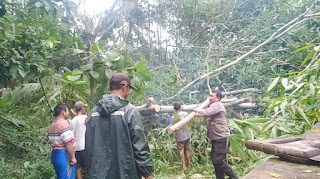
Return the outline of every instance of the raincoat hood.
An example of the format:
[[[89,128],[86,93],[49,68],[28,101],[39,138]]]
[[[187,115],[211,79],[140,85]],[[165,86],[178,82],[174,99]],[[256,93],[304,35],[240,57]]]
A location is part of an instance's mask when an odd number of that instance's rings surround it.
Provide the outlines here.
[[[125,98],[112,94],[107,94],[109,95],[104,95],[99,101],[97,105],[97,112],[102,116],[100,117],[105,117],[109,116],[112,112],[116,111],[124,106],[126,106],[129,102]]]

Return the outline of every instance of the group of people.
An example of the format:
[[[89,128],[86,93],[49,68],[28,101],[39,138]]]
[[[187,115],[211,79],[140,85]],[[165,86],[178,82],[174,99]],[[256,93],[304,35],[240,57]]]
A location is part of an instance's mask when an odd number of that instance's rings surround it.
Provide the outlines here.
[[[90,168],[90,174],[92,179],[123,179],[127,178],[134,179],[152,179],[153,166],[150,156],[150,150],[142,126],[140,113],[127,99],[133,86],[128,76],[123,73],[115,73],[109,81],[110,94],[106,94],[100,100],[87,117],[86,108],[87,104],[83,102],[79,101],[75,103],[75,117],[69,122],[69,110],[67,106],[63,104],[57,105],[54,109],[54,113],[55,119],[49,128],[48,134],[50,143],[52,149],[51,160],[57,175],[57,179],[73,179],[76,174],[78,179],[82,179],[82,168]],[[223,179],[225,174],[233,179],[237,178],[231,169],[225,161],[228,150],[227,137],[230,134],[225,116],[226,112],[224,106],[220,101],[222,97],[222,93],[218,90],[210,94],[210,106],[205,109],[193,109],[197,116],[207,116],[208,135],[212,145],[211,155],[217,179]],[[191,169],[190,156],[190,143],[191,133],[187,126],[176,131],[177,147],[183,170]],[[170,121],[170,126],[185,117],[189,114],[181,110],[181,104],[175,103],[174,106],[175,112]],[[185,156],[187,159],[187,167],[185,164]]]

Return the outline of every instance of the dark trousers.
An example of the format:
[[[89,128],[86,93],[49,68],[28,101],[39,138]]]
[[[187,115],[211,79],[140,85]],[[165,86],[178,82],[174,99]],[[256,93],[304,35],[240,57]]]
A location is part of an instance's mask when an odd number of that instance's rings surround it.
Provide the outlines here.
[[[217,179],[222,179],[226,178],[224,176],[225,173],[230,179],[233,178],[237,178],[230,167],[228,165],[225,160],[226,158],[226,154],[228,153],[228,149],[227,138],[221,138],[223,139],[213,140],[211,142],[212,146],[211,155],[212,162],[214,166],[215,170],[215,174]]]

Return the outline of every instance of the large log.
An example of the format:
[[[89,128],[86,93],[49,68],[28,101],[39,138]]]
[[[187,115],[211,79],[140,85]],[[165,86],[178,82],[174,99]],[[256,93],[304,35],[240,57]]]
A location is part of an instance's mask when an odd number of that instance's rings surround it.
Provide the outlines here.
[[[142,115],[145,115],[157,113],[172,113],[175,111],[173,107],[174,106],[164,105],[166,106],[153,105],[149,103],[145,104],[147,105],[137,106],[137,108]],[[224,103],[225,107],[229,107],[233,106],[241,108],[254,108],[257,106],[253,103],[244,103],[250,99],[248,98],[239,99],[235,98],[230,98],[232,99],[222,99],[221,101]],[[181,108],[184,111],[194,111],[192,110],[200,105],[201,104],[192,104],[188,105],[182,105]]]
[[[255,88],[247,88],[249,89],[244,89],[236,90],[228,92],[223,92],[223,95],[234,95],[243,93],[248,92],[250,92],[256,90]]]
[[[251,108],[256,108],[257,107],[256,104],[252,103],[241,103],[240,105],[239,103],[237,107],[248,109]]]
[[[188,116],[181,120],[177,123],[169,127],[168,130],[171,134],[172,133],[177,130],[184,126],[195,117],[195,112],[191,112]],[[209,98],[208,98],[197,108],[202,109],[208,106],[209,104]]]

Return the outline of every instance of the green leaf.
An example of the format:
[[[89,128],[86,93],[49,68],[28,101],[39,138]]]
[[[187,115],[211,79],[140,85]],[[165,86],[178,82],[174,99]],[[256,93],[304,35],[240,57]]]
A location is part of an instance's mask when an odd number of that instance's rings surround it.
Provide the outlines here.
[[[309,120],[302,109],[300,107],[296,106],[296,108],[298,112],[309,125],[311,125]]]
[[[303,61],[300,66],[303,66],[308,60],[312,58],[316,51],[315,50],[311,50],[308,54]]]
[[[29,72],[30,71],[23,68],[24,67],[20,67],[19,66],[18,71],[22,78],[26,78],[25,77]]]
[[[82,68],[82,70],[86,71],[94,69],[93,68],[93,64],[91,63],[89,64],[84,65],[80,68]]]
[[[7,117],[3,116],[0,116],[2,118],[10,122],[16,126],[17,127],[24,126],[24,127],[28,126],[25,122],[17,119]]]
[[[236,129],[242,134],[244,134],[241,128],[233,119],[229,119],[229,123],[230,127],[234,127]]]
[[[95,71],[91,70],[90,72],[89,70],[90,75],[94,78],[96,79],[99,78],[99,73]]]
[[[266,111],[266,112],[271,110],[275,108],[280,105],[281,105],[281,101],[280,103],[278,103],[274,105],[273,105],[264,111]]]
[[[103,50],[102,46],[96,44],[92,44],[91,47],[91,51],[94,52],[101,52],[99,51]]]
[[[279,127],[278,128],[278,129],[286,133],[290,133],[291,132],[287,129],[281,126]]]
[[[262,123],[266,122],[270,120],[269,118],[249,118],[251,119],[247,119],[243,120],[244,122],[253,123]]]
[[[272,122],[265,124],[263,127],[263,131],[266,132],[270,130],[271,128],[275,126],[275,123],[273,122]]]
[[[81,75],[77,75],[73,76],[72,75],[69,75],[65,77],[70,81],[76,81],[80,79],[81,77]]]
[[[231,61],[235,61],[237,58],[237,56],[233,57],[229,60]]]
[[[76,69],[72,71],[72,75],[79,75],[83,74],[83,71],[78,69]]]
[[[24,168],[27,168],[29,166],[30,162],[29,161],[25,161],[27,162],[24,162]]]
[[[228,138],[230,142],[230,146],[231,152],[233,155],[237,155],[238,156],[244,161],[246,161],[248,159],[248,155],[246,153],[244,149],[245,149],[244,144],[243,145],[244,141],[242,139],[233,135],[230,135]]]
[[[243,130],[244,134],[248,140],[252,140],[253,138],[252,134],[250,133],[252,132],[250,132],[248,127],[243,127]]]
[[[78,49],[74,49],[74,53],[79,54],[79,53],[83,53],[84,51],[85,50]]]
[[[274,137],[278,137],[277,132],[277,126],[274,126],[271,131],[271,136]]]
[[[0,111],[7,112],[11,109],[12,101],[13,101],[12,99],[13,93],[10,91],[6,97],[7,98],[1,99],[0,97]]]
[[[50,38],[51,42],[55,44],[62,43],[54,38]]]
[[[65,72],[64,74],[63,72],[62,79],[68,81],[67,76],[71,75],[72,77],[72,72]]]
[[[283,78],[281,81],[283,87],[286,88],[288,84],[288,78]]]
[[[105,72],[106,77],[109,79],[110,79],[115,72],[116,71],[114,71],[110,69],[106,69]]]
[[[296,89],[291,93],[291,95],[295,93],[301,89],[304,85],[306,83],[301,83],[299,84],[298,84]]]
[[[111,62],[113,62],[118,61],[122,58],[118,56],[119,57],[115,57],[117,58],[111,60]]]
[[[121,51],[126,47],[126,43],[122,41],[122,43],[121,41],[117,48],[117,50]]]
[[[302,47],[298,49],[295,51],[293,52],[298,52],[303,50],[306,49],[313,47],[315,47],[315,45],[308,45],[303,47]]]
[[[280,77],[278,77],[274,79],[269,86],[267,90],[267,94],[271,94],[273,90],[274,90],[276,86],[279,81]]]
[[[280,108],[283,116],[286,116],[285,109],[285,108],[288,103],[289,102],[285,101],[281,103]]]
[[[309,83],[310,91],[311,95],[315,95],[315,86],[311,83]]]
[[[296,111],[294,107],[295,106],[290,106],[293,113],[293,114],[297,113],[294,111]]]
[[[296,104],[297,100],[298,99],[293,99],[290,104],[292,105]]]
[[[9,72],[13,78],[15,78],[19,76],[18,68],[19,67],[15,65],[13,66],[12,66]]]
[[[78,81],[74,82],[74,84],[87,84],[87,82],[85,81]]]
[[[144,77],[148,80],[151,80],[152,76],[152,75],[147,69],[147,60],[145,59],[141,60],[135,65],[135,67],[136,73]]]
[[[252,124],[247,122],[243,122],[243,124],[244,124],[252,129],[256,132],[259,133],[263,133],[263,132],[257,124]]]

